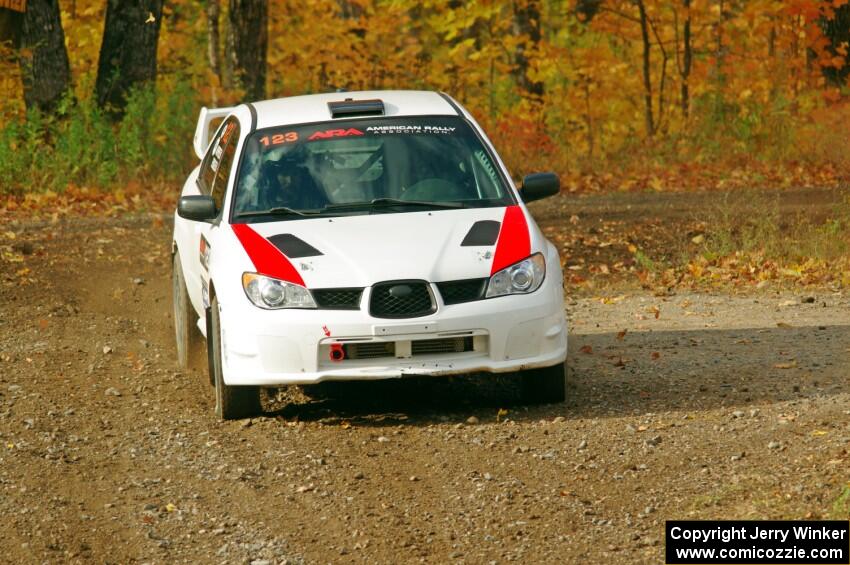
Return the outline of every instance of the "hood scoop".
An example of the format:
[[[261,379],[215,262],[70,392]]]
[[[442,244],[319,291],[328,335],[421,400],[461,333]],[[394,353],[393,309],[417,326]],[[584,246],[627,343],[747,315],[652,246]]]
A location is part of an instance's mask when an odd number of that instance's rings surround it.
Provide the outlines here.
[[[301,239],[291,234],[279,234],[267,238],[275,247],[287,257],[293,259],[299,258],[320,256],[324,254]]]
[[[500,231],[501,223],[493,220],[482,220],[474,223],[466,235],[461,243],[461,247],[476,246],[490,246],[495,245]]]

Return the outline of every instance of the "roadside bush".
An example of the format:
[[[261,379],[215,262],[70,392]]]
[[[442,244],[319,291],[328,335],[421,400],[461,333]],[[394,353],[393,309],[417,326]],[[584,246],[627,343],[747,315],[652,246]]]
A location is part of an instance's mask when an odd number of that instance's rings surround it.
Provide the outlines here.
[[[143,183],[177,181],[182,179],[193,162],[191,143],[197,108],[197,100],[191,88],[185,81],[177,80],[171,83],[164,82],[156,89],[150,88],[138,89],[130,94],[126,112],[117,124],[89,98],[80,100],[66,98],[55,115],[48,116],[36,111],[29,111],[24,118],[6,118],[0,130],[0,194],[22,195],[27,192],[62,191],[70,185],[103,189],[110,189],[129,183]]]

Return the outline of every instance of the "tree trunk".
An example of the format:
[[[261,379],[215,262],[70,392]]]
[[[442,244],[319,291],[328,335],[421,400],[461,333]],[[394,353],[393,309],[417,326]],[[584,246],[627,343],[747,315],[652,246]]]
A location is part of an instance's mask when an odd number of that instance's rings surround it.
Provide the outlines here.
[[[647,14],[643,0],[637,0],[637,5],[639,9],[642,42],[643,46],[643,74],[646,130],[649,137],[653,137],[655,132],[655,123],[653,115],[651,68],[649,29]]]
[[[103,37],[100,51],[95,89],[97,101],[100,106],[108,109],[115,118],[123,115],[128,95],[132,88],[156,81],[157,67],[157,45],[161,23],[163,0],[108,0]]]
[[[823,16],[819,22],[822,30],[829,43],[826,49],[833,57],[842,57],[844,62],[842,67],[828,66],[821,67],[822,74],[832,86],[841,87],[845,85],[850,72],[850,55],[845,48],[850,41],[850,6],[844,4],[834,9],[834,16],[830,20]]]
[[[220,83],[222,80],[222,73],[220,53],[220,36],[219,27],[220,5],[219,0],[207,0],[206,10],[205,11],[207,19],[208,53],[208,61],[211,69],[219,79]]]
[[[691,0],[683,0],[683,4],[685,9],[685,19],[683,29],[683,60],[681,72],[681,105],[683,116],[687,119],[689,115],[689,78],[691,70],[692,62],[691,29],[691,15],[690,6]]]
[[[268,34],[268,0],[229,0],[229,40],[234,76],[237,84],[244,92],[243,99],[249,101],[265,99]]]
[[[23,14],[19,12],[7,9],[0,9],[0,44],[8,44],[14,49],[18,49],[20,45],[20,38],[23,18]]]
[[[52,111],[70,88],[70,67],[60,15],[58,0],[29,0],[26,11],[23,15],[20,33],[20,51],[19,62],[21,71],[25,103],[28,109],[35,108],[48,112]]]
[[[718,12],[719,16],[716,24],[715,35],[715,67],[714,74],[719,86],[718,93],[725,81],[724,72],[725,54],[726,54],[723,42],[723,28],[725,17],[725,7],[724,0],[717,0],[719,9]]]
[[[530,56],[536,56],[541,42],[541,30],[540,5],[538,0],[516,0],[514,7],[514,33],[525,38],[518,45],[516,50],[514,74],[518,85],[524,96],[535,102],[540,102],[544,92],[544,86],[542,82],[533,80],[529,77],[530,63]]]

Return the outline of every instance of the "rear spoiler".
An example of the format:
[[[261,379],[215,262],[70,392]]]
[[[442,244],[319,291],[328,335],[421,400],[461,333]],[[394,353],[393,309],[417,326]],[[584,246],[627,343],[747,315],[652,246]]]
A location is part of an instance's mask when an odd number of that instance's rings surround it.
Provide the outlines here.
[[[202,107],[199,116],[194,136],[193,143],[195,152],[199,159],[203,158],[210,141],[210,123],[214,120],[220,118],[224,118],[236,109],[234,107],[212,108]]]

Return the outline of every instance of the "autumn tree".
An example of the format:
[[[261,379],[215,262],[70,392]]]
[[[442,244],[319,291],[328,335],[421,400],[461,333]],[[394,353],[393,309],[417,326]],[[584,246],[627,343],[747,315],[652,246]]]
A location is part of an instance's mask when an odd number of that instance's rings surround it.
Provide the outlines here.
[[[824,15],[818,20],[827,42],[825,49],[830,57],[829,64],[823,66],[822,71],[825,78],[834,86],[841,87],[845,84],[850,73],[850,4],[832,0],[825,5]]]
[[[126,104],[128,95],[133,88],[155,81],[157,70],[157,50],[162,14],[163,0],[108,0],[103,35],[100,52],[95,90],[98,104],[102,107],[108,108],[116,117],[122,115]]]
[[[265,99],[266,94],[267,55],[268,41],[268,0],[229,0],[228,49],[237,86],[244,92],[243,98],[248,101]]]
[[[588,23],[593,19],[600,9],[602,4],[602,0],[576,0],[575,9],[576,15],[581,22]]]
[[[678,12],[674,8],[673,13],[675,18],[674,25],[674,30],[676,37],[676,58],[677,66],[680,78],[680,104],[682,113],[685,118],[689,117],[690,109],[690,88],[689,84],[692,66],[693,56],[691,24],[692,24],[691,4],[691,0],[682,0],[682,5],[684,13],[684,19],[682,27],[681,44],[681,55],[679,45],[679,35]]]
[[[533,70],[531,63],[539,52],[541,37],[541,3],[537,0],[516,0],[514,4],[514,33],[520,38],[515,51],[515,65],[514,74],[518,85],[524,97],[539,103],[542,98],[544,91],[543,82],[536,78],[532,78],[531,74]]]
[[[29,0],[26,5],[26,10],[20,19],[20,29],[18,38],[20,47],[19,61],[22,79],[24,98],[27,108],[37,108],[44,111],[52,111],[70,88],[70,67],[60,15],[58,0]]]
[[[225,84],[220,52],[221,41],[220,28],[220,4],[219,0],[207,0],[205,10],[207,25],[207,54],[209,67],[218,78],[220,83]]]

